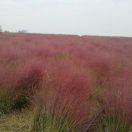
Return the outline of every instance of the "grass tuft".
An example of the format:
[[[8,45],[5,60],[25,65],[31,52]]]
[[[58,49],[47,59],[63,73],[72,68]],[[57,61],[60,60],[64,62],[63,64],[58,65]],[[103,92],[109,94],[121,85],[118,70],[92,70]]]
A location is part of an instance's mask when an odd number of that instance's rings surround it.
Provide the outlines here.
[[[36,111],[34,115],[34,117],[32,129],[33,132],[74,132],[73,130],[73,126],[71,122],[70,121],[67,116],[59,115],[61,114],[49,113],[49,112],[45,110],[40,106]]]
[[[105,115],[101,115],[100,119],[98,120],[96,125],[95,128],[95,132],[132,132],[132,128],[131,124],[128,123],[128,122],[116,115],[106,114]]]

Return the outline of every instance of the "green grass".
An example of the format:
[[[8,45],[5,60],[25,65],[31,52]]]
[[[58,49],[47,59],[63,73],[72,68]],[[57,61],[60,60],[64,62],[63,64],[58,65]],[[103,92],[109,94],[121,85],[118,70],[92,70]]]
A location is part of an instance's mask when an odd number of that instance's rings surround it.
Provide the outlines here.
[[[47,111],[43,111],[43,108],[40,107],[35,113],[33,122],[32,131],[35,132],[74,132],[73,130],[73,126],[72,122],[69,121],[71,120],[69,120],[67,115],[63,116],[64,115],[59,115],[55,113],[50,113]]]
[[[72,129],[71,124],[69,124],[68,120],[67,120],[62,116],[50,115],[52,114],[47,113],[42,115],[42,113],[37,113],[41,115],[36,115],[36,113],[35,114],[35,117],[33,117],[34,115],[30,110],[25,109],[20,112],[15,112],[8,114],[1,114],[0,117],[0,132],[77,132]],[[109,115],[101,115],[101,117],[99,117],[99,119],[95,124],[91,130],[90,128],[88,132],[132,132],[132,126],[129,124],[128,124],[123,120],[117,117]],[[83,131],[78,131],[81,132]]]
[[[8,90],[3,90],[5,89],[1,90],[0,91],[0,113],[5,113],[3,114],[11,112],[13,107],[15,103],[15,96],[13,92],[14,91]]]
[[[4,89],[0,89],[0,113],[4,114],[9,113],[10,113],[15,110],[20,110],[27,107],[29,104],[29,96],[23,93],[23,89],[22,91],[17,91],[9,89],[3,88]]]
[[[119,116],[106,114],[107,115],[102,115],[99,120],[95,127],[96,128],[95,132],[132,132],[132,126]]]

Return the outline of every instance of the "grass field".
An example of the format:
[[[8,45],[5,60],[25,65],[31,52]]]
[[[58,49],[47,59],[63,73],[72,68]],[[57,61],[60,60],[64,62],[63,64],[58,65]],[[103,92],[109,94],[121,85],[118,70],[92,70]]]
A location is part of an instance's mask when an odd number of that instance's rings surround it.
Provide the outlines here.
[[[79,132],[131,132],[132,120],[132,38],[118,37],[107,37],[87,36],[65,35],[50,35],[17,33],[0,33],[0,132]]]

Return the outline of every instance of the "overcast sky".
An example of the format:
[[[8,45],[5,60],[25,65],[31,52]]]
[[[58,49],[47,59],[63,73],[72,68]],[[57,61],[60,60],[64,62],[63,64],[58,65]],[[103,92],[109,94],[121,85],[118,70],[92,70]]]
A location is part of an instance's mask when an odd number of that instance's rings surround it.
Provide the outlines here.
[[[0,0],[0,26],[1,24],[4,30],[15,31],[23,29],[25,29],[30,32],[44,33],[67,34],[91,35],[122,36],[132,36],[132,0]]]

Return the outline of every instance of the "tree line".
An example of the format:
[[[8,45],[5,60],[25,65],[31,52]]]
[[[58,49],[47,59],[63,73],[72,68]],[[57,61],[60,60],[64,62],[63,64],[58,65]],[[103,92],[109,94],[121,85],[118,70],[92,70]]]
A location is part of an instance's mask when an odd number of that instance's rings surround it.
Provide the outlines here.
[[[21,30],[16,31],[19,33],[27,33],[27,30],[23,29]],[[3,30],[2,26],[0,24],[0,32],[11,32],[7,30]]]

